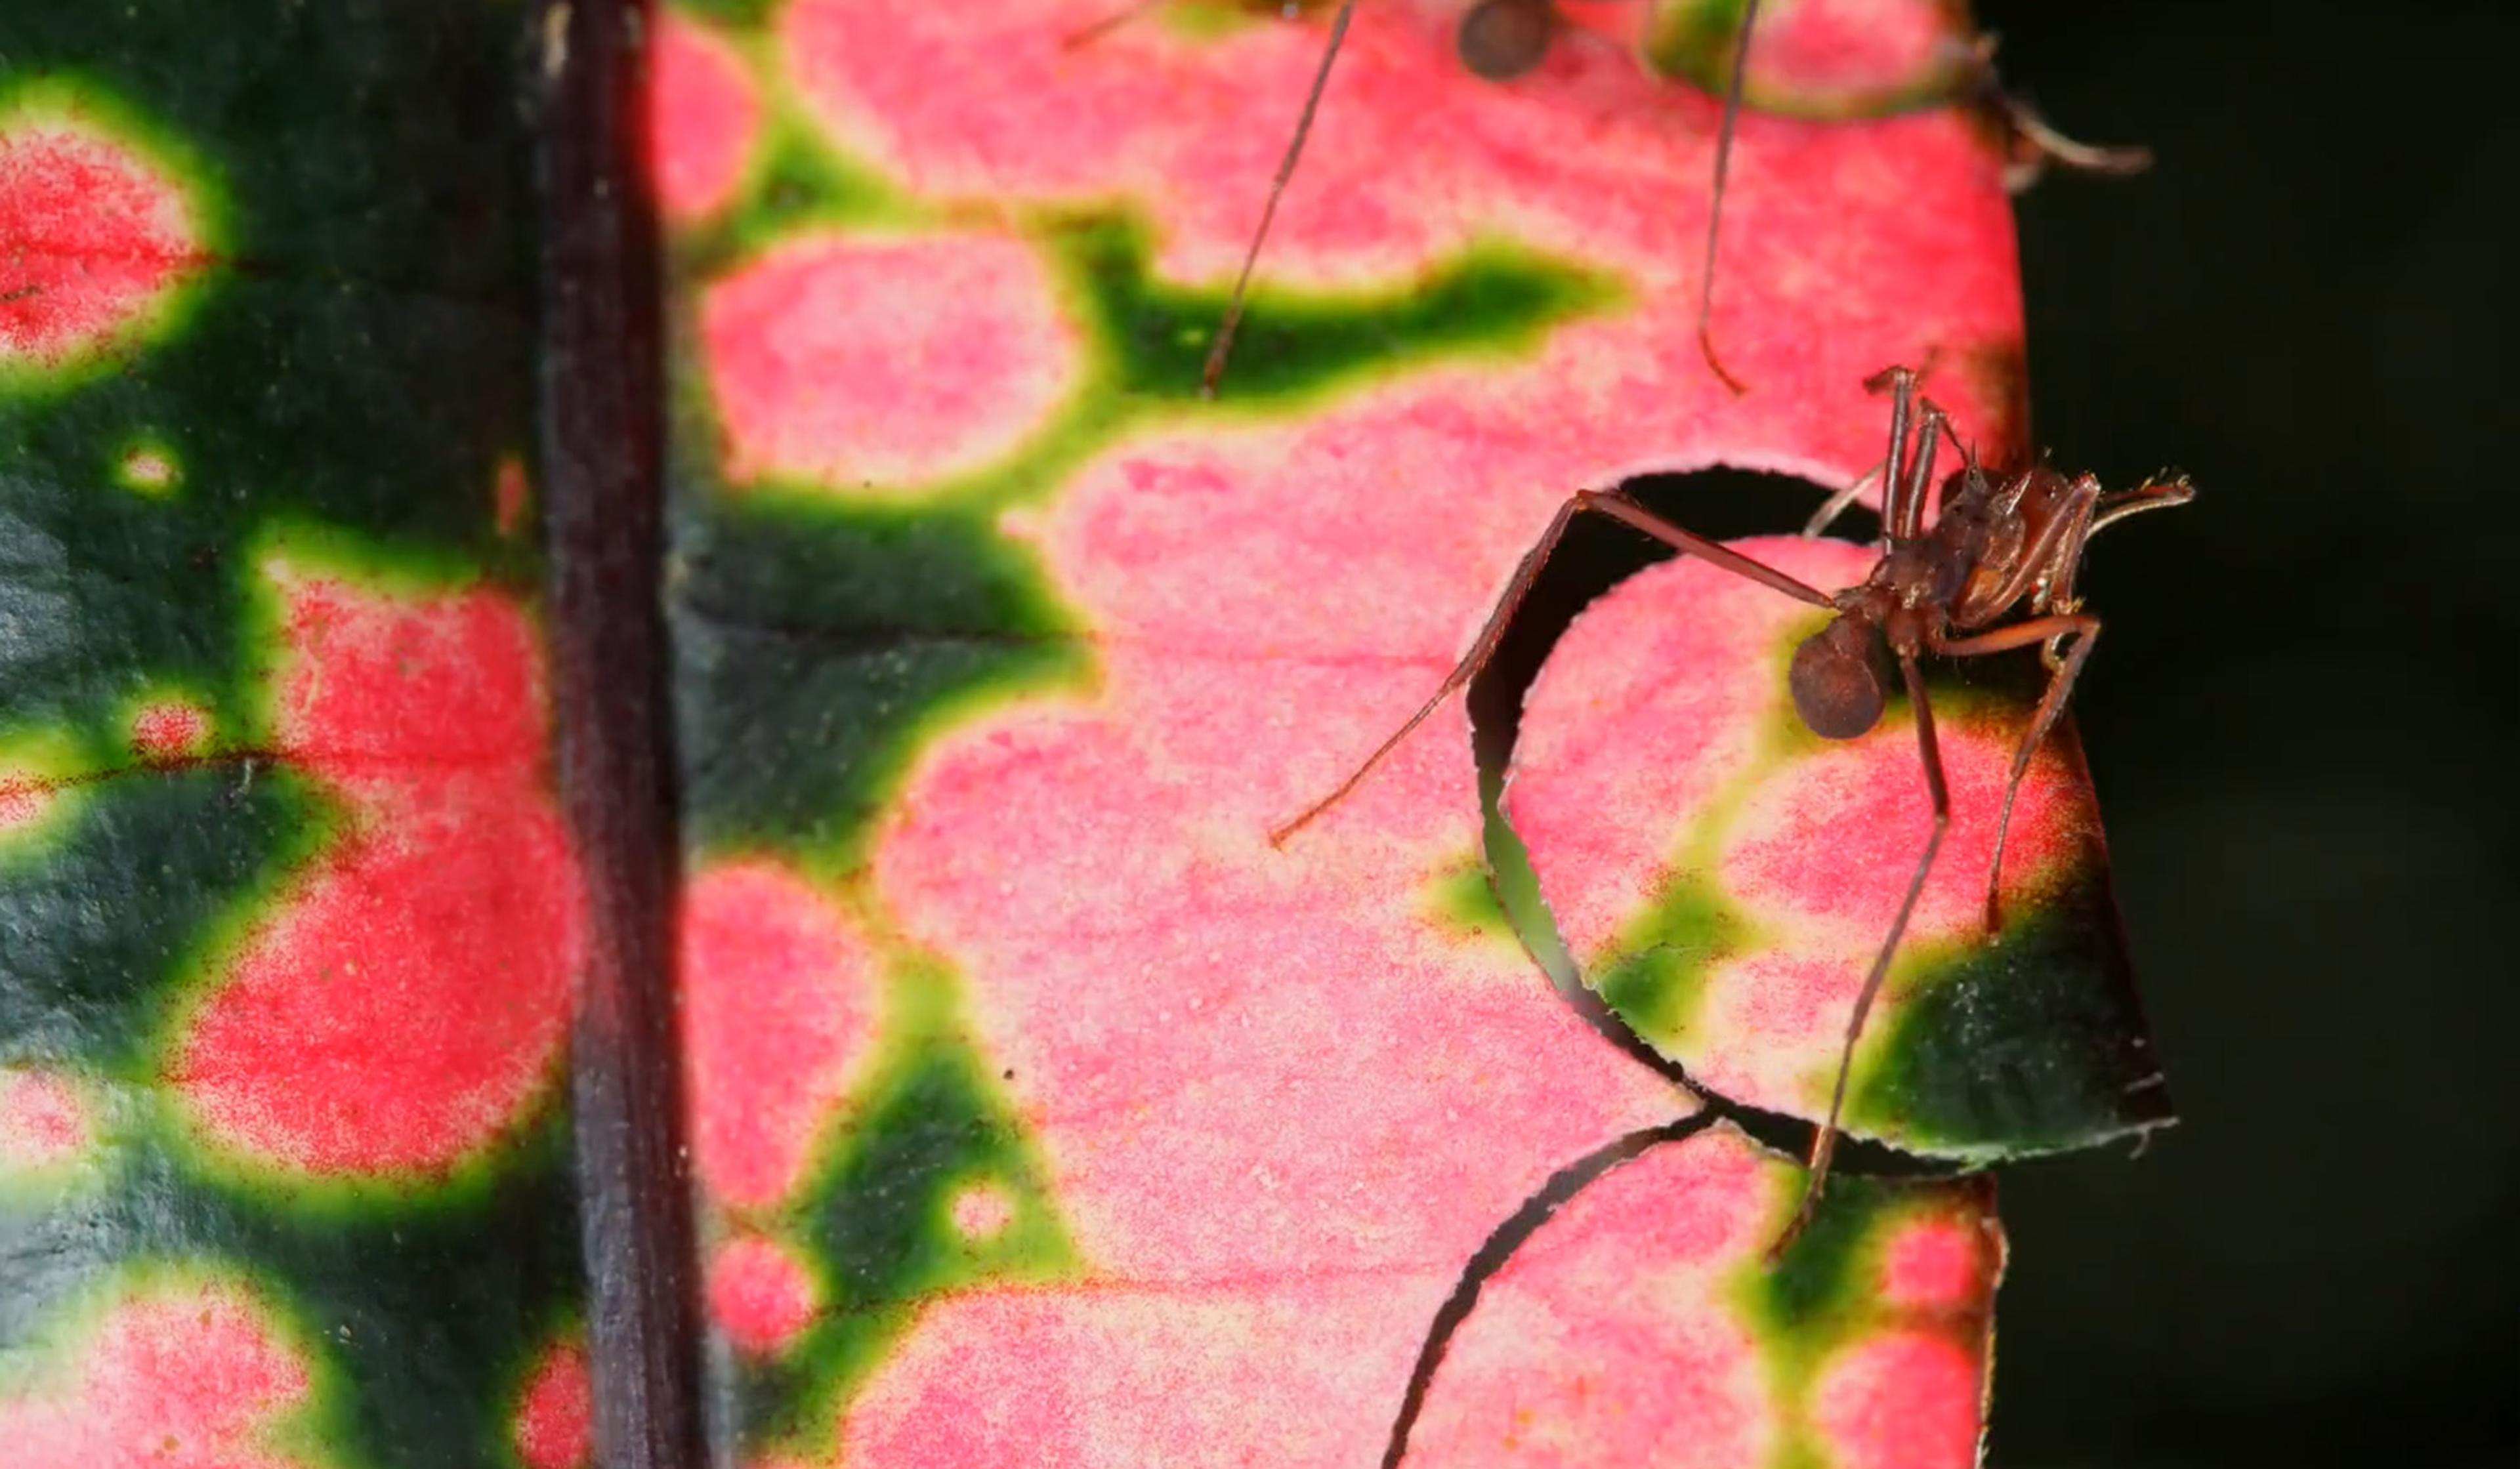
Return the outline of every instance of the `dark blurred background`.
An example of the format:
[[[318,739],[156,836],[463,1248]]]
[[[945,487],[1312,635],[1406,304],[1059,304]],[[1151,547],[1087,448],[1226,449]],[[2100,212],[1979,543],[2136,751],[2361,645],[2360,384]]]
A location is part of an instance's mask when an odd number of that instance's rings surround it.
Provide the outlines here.
[[[2198,503],[2099,540],[2085,581],[2109,632],[2077,696],[2141,984],[2183,1120],[2140,1157],[2094,1155],[2010,1170],[2002,1190],[2015,1260],[2002,1295],[1993,1462],[2007,1469],[2211,1465],[2472,1467],[2520,1463],[2520,848],[2514,830],[2520,641],[2511,502],[2520,466],[2520,23],[2507,6],[2296,7],[1983,0],[2005,78],[2073,137],[2152,145],[2155,171],[2129,183],[2051,177],[2020,200],[2036,440],[2118,484],[2171,463],[2194,474]]]

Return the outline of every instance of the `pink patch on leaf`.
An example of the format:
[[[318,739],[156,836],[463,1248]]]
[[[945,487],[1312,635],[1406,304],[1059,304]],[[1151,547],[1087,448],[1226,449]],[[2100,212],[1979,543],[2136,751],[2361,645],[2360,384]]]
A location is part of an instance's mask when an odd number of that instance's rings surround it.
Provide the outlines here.
[[[658,200],[668,214],[687,219],[710,213],[732,199],[760,129],[761,108],[742,59],[725,39],[675,13],[667,13],[658,23],[651,67],[650,103],[652,163]]]
[[[949,1217],[957,1232],[968,1242],[980,1243],[995,1238],[1013,1222],[1014,1200],[1005,1187],[996,1183],[978,1182],[966,1185],[956,1191],[949,1203]]]
[[[1721,1096],[1775,1110],[1809,1110],[1815,1091],[1824,1105],[1849,1014],[1872,955],[1834,950],[1818,953],[1767,948],[1717,962],[1706,969],[1697,1012],[1683,1022],[1687,1044],[1671,1046],[1697,1084]],[[1896,996],[1877,1002],[1876,1017],[1893,1012]],[[1674,1039],[1656,1035],[1658,1045]]]
[[[23,113],[0,122],[0,366],[19,361],[53,367],[95,348],[142,322],[202,260],[185,200],[178,186],[126,145],[69,115],[59,117]]]
[[[1085,1254],[1126,1278],[1184,1281],[1321,1267],[1324,1239],[1339,1239],[1347,1268],[1430,1268],[1461,1257],[1560,1160],[1685,1103],[1577,1022],[1518,953],[1467,953],[1421,913],[1415,885],[1360,879],[1343,862],[1277,857],[1260,837],[1263,811],[1237,802],[1224,774],[1135,757],[1117,729],[1052,724],[974,730],[949,742],[906,799],[878,864],[883,890],[905,921],[963,964],[971,984],[970,1012],[990,1054],[1015,1073],[1009,1088],[1050,1153],[1059,1204]],[[1467,842],[1466,821],[1452,841],[1418,855],[1424,868]],[[1430,1217],[1425,1197],[1453,1203]]]
[[[134,718],[131,735],[132,749],[144,759],[163,761],[199,753],[208,738],[211,721],[207,712],[196,703],[179,699],[147,704]]]
[[[0,771],[0,834],[33,825],[51,809],[59,794],[56,785],[42,779],[22,774]]]
[[[518,1407],[514,1435],[519,1456],[528,1469],[575,1469],[592,1461],[594,1436],[593,1392],[589,1362],[584,1348],[572,1342],[554,1345],[536,1364],[527,1380]]]
[[[280,735],[287,754],[331,779],[406,785],[412,766],[479,767],[518,779],[544,757],[546,722],[539,638],[516,601],[486,590],[406,599],[332,579],[301,578],[284,568],[274,573],[286,601],[288,656],[279,680]]]
[[[1731,1130],[1710,1130],[1616,1168],[1561,1208],[1484,1287],[1433,1378],[1405,1463],[1419,1465],[1524,1465],[1570,1469],[1598,1465],[1748,1466],[1768,1461],[1777,1443],[1779,1413],[1757,1333],[1735,1308],[1735,1279],[1772,1238],[1778,1216],[1778,1165]]]
[[[266,1312],[240,1291],[210,1287],[155,1291],[117,1304],[107,1313],[65,1380],[45,1384],[40,1396],[0,1396],[0,1441],[12,1469],[291,1469],[299,1462],[275,1448],[277,1420],[306,1395],[310,1378],[299,1355],[274,1331]]]
[[[1900,1226],[1883,1246],[1879,1294],[1885,1305],[1927,1312],[1950,1312],[1969,1307],[1983,1288],[1992,1241],[1976,1220],[1930,1216]]]
[[[877,1370],[845,1411],[838,1463],[954,1469],[1013,1465],[1166,1465],[1170,1469],[1329,1466],[1368,1462],[1406,1383],[1415,1343],[1374,1327],[1385,1313],[1431,1316],[1448,1282],[1432,1276],[1392,1280],[1294,1279],[1247,1282],[1234,1289],[983,1290],[947,1297],[928,1306],[915,1334]]]
[[[1822,1367],[1812,1393],[1811,1416],[1832,1463],[1844,1469],[1968,1469],[1977,1462],[1985,1373],[1983,1354],[1938,1334],[1901,1330],[1866,1339],[1840,1353]]]
[[[91,1146],[94,1126],[86,1103],[66,1079],[51,1073],[18,1068],[0,1068],[0,1171],[42,1168],[74,1161]]]
[[[180,478],[180,469],[168,455],[157,449],[143,448],[133,450],[125,455],[120,466],[121,476],[126,485],[148,494],[160,494],[175,488]]]
[[[728,435],[727,475],[739,484],[769,472],[800,476],[845,491],[899,491],[986,467],[1044,424],[1077,380],[1082,343],[1060,311],[1051,276],[1031,249],[1015,240],[982,233],[879,239],[809,235],[790,239],[707,290],[701,309],[701,332],[718,407]]]
[[[1597,955],[1651,897],[1676,857],[1675,818],[1703,808],[1758,760],[1776,713],[1782,651],[1795,629],[1818,624],[1811,607],[1691,556],[1644,570],[1586,609],[1565,632],[1529,691],[1507,797],[1508,814],[1529,848],[1560,932],[1578,957]],[[1744,552],[1825,592],[1862,580],[1874,557],[1839,541],[1775,537],[1738,543]]]
[[[1759,915],[1806,934],[1827,929],[1851,949],[1877,944],[1897,913],[1931,828],[1932,809],[1912,721],[1887,719],[1870,734],[1797,761],[1762,784],[1726,844],[1721,863],[1726,888]],[[2026,709],[2001,729],[1958,723],[1944,713],[1937,732],[1952,803],[1952,823],[1910,923],[1911,940],[1982,934],[1986,884],[2006,782]],[[2030,900],[2079,838],[2095,839],[2098,824],[2087,789],[2050,741],[2021,785],[2005,855],[2003,893],[2015,908]]]
[[[1821,103],[1829,99],[1886,95],[1918,85],[1964,61],[1969,37],[1955,28],[1953,8],[1933,0],[1801,0],[1761,13],[1755,43],[1751,48],[1749,86],[1755,94],[1778,94]]]
[[[531,489],[523,463],[513,457],[503,457],[496,467],[493,483],[493,520],[500,534],[512,536],[523,528],[530,501]]]
[[[544,782],[544,711],[538,644],[520,609],[487,591],[407,600],[283,574],[290,645],[279,675],[278,742],[282,757],[345,802],[340,833],[252,932],[195,1016],[166,1072],[211,1134],[228,1146],[315,1172],[372,1172],[448,1166],[511,1124],[544,1083],[562,1039],[582,937],[580,889],[563,831]]]
[[[734,1239],[718,1250],[708,1266],[706,1291],[711,1314],[728,1339],[743,1351],[761,1355],[777,1352],[813,1322],[819,1304],[819,1290],[810,1272],[791,1251],[771,1240],[753,1235]]]
[[[875,1033],[879,965],[866,941],[828,900],[799,877],[767,862],[745,862],[706,869],[688,885],[681,934],[685,1035],[695,1163],[701,1180],[719,1199],[738,1207],[768,1207],[787,1195],[800,1180],[817,1135],[847,1087]]]

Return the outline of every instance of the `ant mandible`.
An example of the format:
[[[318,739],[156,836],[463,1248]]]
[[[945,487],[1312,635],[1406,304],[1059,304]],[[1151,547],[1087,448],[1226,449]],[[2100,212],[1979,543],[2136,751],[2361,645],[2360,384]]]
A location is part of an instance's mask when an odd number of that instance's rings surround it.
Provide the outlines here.
[[[1797,715],[1816,734],[1849,740],[1872,731],[1887,704],[1881,653],[1895,659],[1912,709],[1933,822],[1901,904],[1859,993],[1847,1026],[1825,1121],[1814,1138],[1802,1202],[1768,1255],[1775,1262],[1808,1224],[1823,1189],[1837,1138],[1854,1051],[1942,843],[1952,806],[1919,657],[1982,657],[2039,645],[2049,678],[2011,765],[1986,887],[1985,917],[1990,937],[2001,925],[2000,888],[2005,841],[2018,788],[2034,755],[2057,721],[2102,626],[2083,609],[2074,582],[2088,540],[2105,526],[2140,512],[2186,503],[2194,494],[2184,476],[2155,477],[2131,490],[2109,493],[2090,473],[2069,478],[2045,462],[2009,474],[1989,473],[1958,439],[1942,408],[1916,394],[1919,373],[1896,366],[1866,381],[1868,391],[1893,390],[1880,558],[1863,582],[1831,595],[1659,517],[1617,491],[1579,491],[1559,508],[1537,546],[1526,555],[1470,649],[1425,703],[1330,793],[1269,835],[1278,846],[1349,794],[1398,744],[1485,665],[1574,515],[1589,511],[1607,515],[1680,551],[1834,615],[1796,648],[1787,681]],[[1947,437],[1963,465],[1943,486],[1933,525],[1923,523],[1939,441]]]

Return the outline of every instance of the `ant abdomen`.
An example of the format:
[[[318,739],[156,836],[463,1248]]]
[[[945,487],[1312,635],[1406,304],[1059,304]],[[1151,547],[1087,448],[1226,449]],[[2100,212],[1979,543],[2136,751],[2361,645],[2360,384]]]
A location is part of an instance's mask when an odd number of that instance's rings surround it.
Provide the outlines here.
[[[1840,615],[1796,647],[1789,675],[1790,691],[1799,717],[1814,733],[1830,739],[1851,739],[1868,732],[1878,723],[1885,705],[1879,640],[1871,624],[1856,616]]]

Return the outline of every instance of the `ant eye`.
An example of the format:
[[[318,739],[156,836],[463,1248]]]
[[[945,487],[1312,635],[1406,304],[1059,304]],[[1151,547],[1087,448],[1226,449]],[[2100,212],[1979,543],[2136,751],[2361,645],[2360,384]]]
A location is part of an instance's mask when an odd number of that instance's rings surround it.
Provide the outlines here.
[[[1482,0],[1463,16],[1457,37],[1457,52],[1465,68],[1488,81],[1509,81],[1524,75],[1538,66],[1547,53],[1554,23],[1552,0]]]
[[[1790,669],[1789,686],[1798,714],[1809,729],[1825,738],[1849,739],[1867,733],[1878,722],[1886,701],[1868,626],[1842,617],[1803,642],[1797,648]]]

